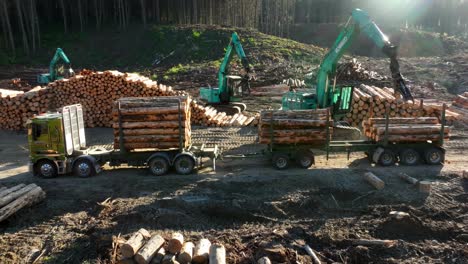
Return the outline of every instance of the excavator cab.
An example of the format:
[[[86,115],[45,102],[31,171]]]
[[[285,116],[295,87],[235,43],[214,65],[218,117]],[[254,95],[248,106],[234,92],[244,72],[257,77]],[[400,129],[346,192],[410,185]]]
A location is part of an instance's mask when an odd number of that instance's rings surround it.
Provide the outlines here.
[[[335,87],[335,88],[332,93],[331,92],[332,98],[331,98],[333,109],[332,107],[332,112],[335,119],[339,119],[351,110],[352,96],[354,90],[354,86],[343,86],[339,87]]]

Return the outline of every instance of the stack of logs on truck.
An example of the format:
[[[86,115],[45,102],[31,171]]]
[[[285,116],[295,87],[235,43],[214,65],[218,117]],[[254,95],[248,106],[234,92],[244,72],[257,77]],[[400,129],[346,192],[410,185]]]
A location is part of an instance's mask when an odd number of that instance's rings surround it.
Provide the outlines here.
[[[453,102],[451,108],[449,109],[454,112],[459,114],[459,116],[458,120],[466,125],[468,125],[468,92],[464,92],[462,95],[458,95]]]
[[[394,96],[394,89],[390,88],[381,88],[362,84],[358,87],[354,88],[351,110],[346,116],[344,120],[353,126],[357,127],[362,124],[362,121],[371,118],[384,118],[388,108],[388,114],[391,118],[400,117],[441,117],[443,104],[433,100],[418,100],[413,103],[409,102],[405,102]],[[461,116],[454,111],[446,110],[446,119],[449,123],[459,118]]]
[[[287,169],[291,161],[295,161],[301,168],[309,168],[314,162],[314,151],[319,150],[325,150],[328,158],[330,151],[342,152],[365,151],[371,161],[387,167],[396,163],[408,165],[416,165],[422,163],[433,165],[444,163],[445,150],[443,148],[444,141],[449,139],[449,128],[445,124],[445,105],[443,107],[441,119],[434,117],[407,118],[391,117],[387,114],[385,118],[371,118],[363,121],[364,134],[368,139],[348,141],[335,141],[331,138],[333,125],[328,109],[320,110],[274,111],[263,111],[260,116],[259,131],[259,142],[268,145],[267,154],[270,155],[273,165],[278,169]]]

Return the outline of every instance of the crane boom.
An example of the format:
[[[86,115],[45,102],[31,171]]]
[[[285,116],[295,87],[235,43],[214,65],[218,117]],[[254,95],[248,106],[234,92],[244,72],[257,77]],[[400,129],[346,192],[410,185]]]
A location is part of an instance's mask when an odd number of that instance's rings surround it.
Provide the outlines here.
[[[337,63],[359,32],[365,33],[382,51],[386,55],[390,58],[390,69],[394,82],[395,90],[402,94],[403,98],[406,100],[413,100],[411,92],[405,83],[399,69],[399,64],[397,58],[397,47],[392,44],[387,37],[365,11],[359,9],[355,9],[344,28],[329,51],[324,58],[319,70],[317,80],[317,103],[319,108],[323,108],[331,106],[332,103],[329,99],[329,92],[330,76],[335,76]]]

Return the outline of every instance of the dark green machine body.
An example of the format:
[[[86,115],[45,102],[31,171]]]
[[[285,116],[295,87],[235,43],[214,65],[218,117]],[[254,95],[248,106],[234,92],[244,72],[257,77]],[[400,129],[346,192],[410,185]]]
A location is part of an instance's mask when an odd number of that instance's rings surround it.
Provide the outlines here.
[[[73,76],[75,74],[71,66],[71,62],[67,56],[61,48],[57,48],[57,49],[52,59],[49,64],[49,72],[44,74],[37,75],[37,82],[40,84],[47,84],[54,81]],[[64,65],[59,65],[59,61],[63,61]]]

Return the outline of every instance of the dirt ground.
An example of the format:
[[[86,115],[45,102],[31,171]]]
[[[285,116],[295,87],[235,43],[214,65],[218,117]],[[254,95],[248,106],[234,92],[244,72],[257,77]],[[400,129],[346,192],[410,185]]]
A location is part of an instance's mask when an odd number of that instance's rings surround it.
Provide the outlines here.
[[[27,172],[28,153],[26,134],[0,131],[0,186],[10,186],[20,183],[36,183],[47,192],[47,200],[33,207],[23,210],[0,225],[0,263],[25,263],[34,252],[42,253],[39,263],[108,263],[112,261],[112,237],[120,235],[127,239],[129,234],[141,228],[166,235],[173,231],[181,231],[190,241],[204,237],[226,244],[229,263],[254,263],[257,258],[266,254],[276,263],[313,263],[301,246],[307,243],[319,253],[319,257],[326,263],[468,263],[468,193],[468,180],[461,177],[460,172],[468,165],[467,132],[457,130],[447,146],[447,163],[443,166],[421,166],[413,167],[397,166],[389,168],[375,167],[360,153],[352,154],[350,161],[344,154],[332,154],[329,161],[318,153],[316,165],[308,170],[292,168],[286,171],[278,171],[272,168],[267,160],[260,158],[240,160],[228,158],[218,162],[216,173],[209,167],[203,168],[193,175],[181,176],[173,174],[156,178],[143,168],[107,168],[100,174],[88,180],[65,175],[54,179],[35,178]],[[416,188],[401,181],[397,176],[401,171],[413,177],[435,182],[431,194],[421,194]],[[398,243],[393,247],[387,248],[376,246],[353,246],[350,241],[358,238],[395,239]],[[91,129],[87,131],[90,144],[105,143],[111,133],[109,129]],[[386,182],[384,190],[376,191],[363,180],[365,171],[372,171]],[[220,144],[229,152],[234,153],[240,141],[236,144],[230,136],[234,131],[222,135],[215,131]],[[395,220],[388,215],[393,210],[408,212],[410,217],[403,220]],[[247,135],[243,139],[255,141],[255,136]]]

